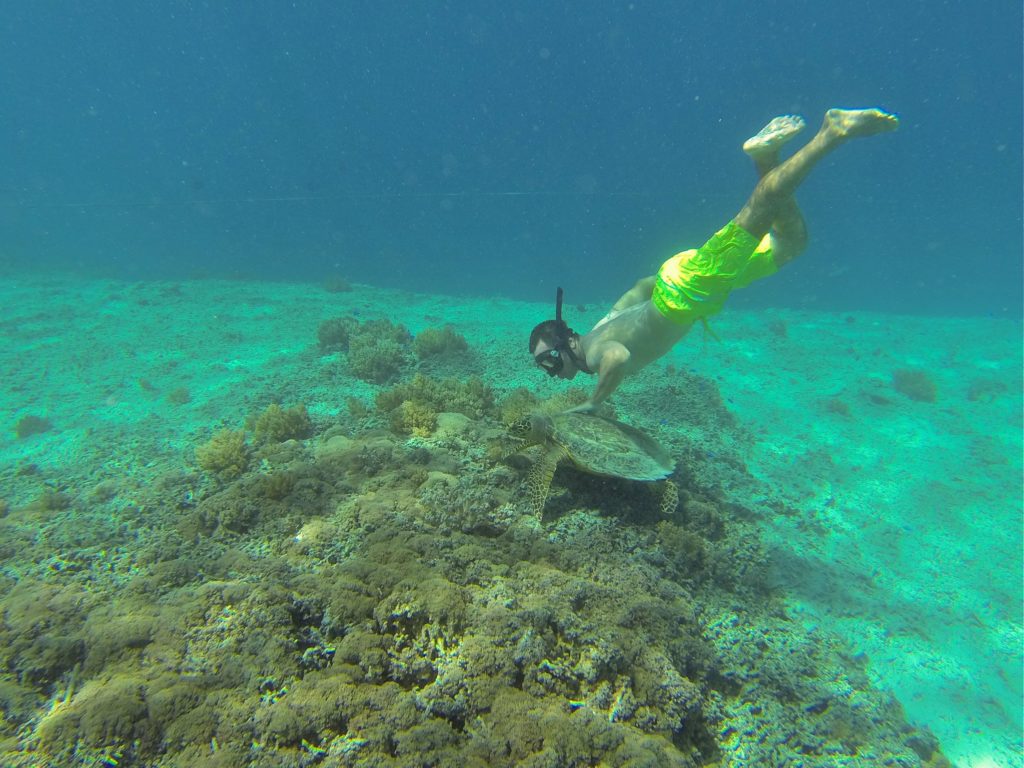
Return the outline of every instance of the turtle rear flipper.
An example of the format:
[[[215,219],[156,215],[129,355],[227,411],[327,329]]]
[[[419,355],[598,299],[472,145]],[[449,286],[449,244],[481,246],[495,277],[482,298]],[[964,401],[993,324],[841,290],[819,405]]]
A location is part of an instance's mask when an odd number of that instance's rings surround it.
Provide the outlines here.
[[[565,450],[560,447],[554,447],[542,456],[532,467],[527,478],[528,486],[528,504],[531,511],[538,519],[542,517],[544,506],[549,493],[554,474],[558,464],[565,454]]]

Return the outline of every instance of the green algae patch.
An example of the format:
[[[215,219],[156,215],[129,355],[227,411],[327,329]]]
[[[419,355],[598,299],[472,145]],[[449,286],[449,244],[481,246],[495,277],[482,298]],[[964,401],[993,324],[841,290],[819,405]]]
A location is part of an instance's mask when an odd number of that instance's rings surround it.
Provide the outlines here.
[[[50,748],[68,744],[82,743],[89,747],[98,748],[114,744],[126,744],[138,739],[152,741],[156,725],[149,720],[144,687],[140,681],[124,674],[108,679],[98,678],[87,682],[67,700],[55,707],[37,726],[37,735],[42,745]]]
[[[123,601],[113,606],[100,606],[91,611],[84,624],[82,638],[86,652],[82,665],[82,672],[87,675],[115,666],[127,656],[134,655],[149,645],[158,628],[159,613],[148,606]]]
[[[84,646],[81,636],[81,626],[91,598],[84,588],[74,585],[60,585],[27,578],[12,588],[3,598],[3,622],[0,626],[0,645],[3,649],[2,663],[4,671],[15,676],[21,682],[34,686],[41,692],[50,684],[61,679],[80,663],[84,655]]]

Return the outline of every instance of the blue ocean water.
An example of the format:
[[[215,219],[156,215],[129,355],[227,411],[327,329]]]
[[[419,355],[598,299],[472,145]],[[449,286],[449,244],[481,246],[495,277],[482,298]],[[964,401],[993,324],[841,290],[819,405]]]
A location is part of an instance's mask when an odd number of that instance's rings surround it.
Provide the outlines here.
[[[959,768],[1019,765],[1021,750],[1021,532],[1022,12],[1020,2],[593,2],[53,2],[3,9],[0,204],[0,682],[0,764],[37,765],[47,750],[74,765],[141,765],[152,755],[236,765],[357,764],[374,749],[391,755],[395,737],[350,721],[376,709],[349,693],[322,707],[316,682],[359,658],[374,689],[377,642],[405,643],[407,607],[461,596],[466,562],[434,557],[442,549],[495,539],[496,560],[535,574],[519,585],[497,569],[494,606],[535,594],[540,608],[594,623],[560,654],[607,653],[605,672],[565,661],[564,685],[526,627],[515,663],[546,678],[548,750],[574,721],[677,733],[708,727],[699,759],[733,765],[843,765],[945,764],[931,738],[902,724],[931,729]],[[630,516],[627,493],[559,469],[549,517],[521,513],[528,463],[492,465],[478,438],[503,429],[504,407],[521,395],[568,404],[564,383],[542,376],[524,350],[527,331],[564,285],[570,322],[584,331],[623,290],[675,252],[698,245],[739,210],[756,179],[741,143],[777,114],[804,114],[809,138],[830,106],[880,106],[901,116],[900,131],[848,144],[819,164],[798,194],[812,234],[808,252],[780,274],[733,295],[711,334],[694,334],[615,392],[616,416],[673,443],[684,500],[679,525]],[[666,597],[631,569],[645,570],[679,591],[704,572],[703,538],[719,554],[695,620],[719,665],[708,695],[726,692],[696,721],[684,706],[667,729],[630,705],[630,676],[660,711],[696,701],[655,653],[638,662],[601,636],[607,626],[660,623]],[[237,654],[226,634],[257,651],[228,726],[212,729],[224,690],[214,675],[180,700],[211,694],[191,736],[153,736],[185,717],[153,715],[127,692],[143,690],[158,703],[165,682]],[[339,594],[330,579],[350,568],[359,584],[388,576],[400,559],[420,592],[380,597],[367,615],[317,607]],[[478,739],[477,717],[515,726],[535,721],[481,687],[474,705],[451,711],[437,738]],[[441,641],[423,626],[441,700],[484,630],[476,625]],[[616,585],[590,607],[551,588],[550,544],[569,577]],[[424,715],[424,671],[397,660],[401,708]],[[306,424],[264,444],[258,424],[279,405],[297,408]],[[465,348],[435,360],[414,351],[430,334],[465,333]],[[219,477],[203,450],[234,444],[239,477]],[[771,587],[773,604],[734,588],[732,573]],[[279,586],[275,611],[237,586]],[[509,625],[499,623],[493,658],[512,657]],[[340,703],[351,711],[307,729],[301,722]],[[537,545],[503,550],[506,531],[521,533]],[[354,554],[377,534],[372,568]],[[436,387],[440,405],[400,394]],[[183,619],[168,594],[200,608]],[[674,623],[651,649],[677,644]],[[222,559],[222,544],[257,556]],[[380,377],[365,373],[382,360],[396,369]],[[401,748],[418,751],[411,720]],[[374,620],[379,637],[357,647]],[[631,616],[604,615],[621,600]],[[401,523],[376,529],[385,510]]]
[[[571,286],[570,301],[606,301],[676,251],[698,244],[739,209],[755,179],[739,144],[776,113],[801,113],[813,128],[827,107],[880,105],[902,115],[900,133],[837,153],[815,172],[799,195],[811,228],[812,248],[797,268],[734,299],[736,305],[1019,316],[1021,303],[1021,5],[1017,2],[873,2],[850,5],[781,0],[753,4],[731,0],[713,5],[690,2],[515,3],[479,2],[384,4],[305,2],[32,3],[5,9],[0,67],[4,73],[3,165],[0,206],[3,266],[139,278],[206,275],[311,280],[337,275],[359,282],[450,293],[546,299],[558,282]]]

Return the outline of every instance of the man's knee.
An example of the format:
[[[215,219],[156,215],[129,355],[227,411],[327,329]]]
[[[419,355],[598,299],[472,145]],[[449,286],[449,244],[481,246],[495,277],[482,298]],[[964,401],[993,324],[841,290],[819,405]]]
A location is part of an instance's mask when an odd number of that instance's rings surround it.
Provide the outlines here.
[[[802,250],[790,250],[783,248],[781,248],[773,252],[773,261],[776,269],[780,269],[784,266],[792,261],[799,256]]]
[[[734,219],[736,224],[758,240],[770,231],[772,223],[772,214],[763,208],[753,204],[752,199],[741,209]]]
[[[772,258],[776,268],[780,268],[792,261],[802,254],[807,249],[807,236],[805,230],[795,236],[790,235],[782,236],[777,233],[772,233]]]

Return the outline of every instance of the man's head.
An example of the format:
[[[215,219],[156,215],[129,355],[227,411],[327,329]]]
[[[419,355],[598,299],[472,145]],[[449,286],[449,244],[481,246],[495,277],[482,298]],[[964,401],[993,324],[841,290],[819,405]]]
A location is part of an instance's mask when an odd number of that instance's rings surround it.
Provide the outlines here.
[[[586,369],[577,356],[580,351],[579,336],[561,319],[562,289],[558,287],[556,297],[556,316],[554,320],[547,320],[537,325],[532,331],[529,342],[529,350],[536,364],[544,370],[549,376],[570,379],[581,369]]]

